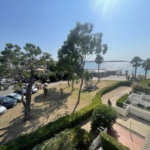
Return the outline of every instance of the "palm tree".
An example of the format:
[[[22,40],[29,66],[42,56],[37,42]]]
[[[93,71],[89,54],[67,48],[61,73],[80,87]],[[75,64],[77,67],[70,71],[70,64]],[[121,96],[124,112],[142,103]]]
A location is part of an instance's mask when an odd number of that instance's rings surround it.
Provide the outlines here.
[[[135,73],[134,82],[136,78],[136,76],[137,67],[138,67],[142,65],[142,63],[141,65],[142,59],[140,57],[136,56],[131,60],[130,64],[131,63],[134,68],[135,66]]]
[[[98,83],[100,81],[99,72],[100,65],[103,61],[103,57],[101,55],[97,55],[95,61],[98,65]]]
[[[142,64],[142,68],[144,68],[145,72],[145,78],[146,80],[147,71],[150,70],[150,60],[149,57],[146,61],[145,59],[144,62]]]

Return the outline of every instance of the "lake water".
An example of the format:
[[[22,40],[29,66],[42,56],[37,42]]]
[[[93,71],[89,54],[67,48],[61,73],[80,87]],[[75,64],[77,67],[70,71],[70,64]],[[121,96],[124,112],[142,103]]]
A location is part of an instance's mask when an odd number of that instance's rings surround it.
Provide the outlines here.
[[[133,70],[133,74],[135,70],[135,68],[129,63],[131,62],[104,62],[100,65],[100,69],[111,69],[122,70],[124,72],[125,70],[129,70],[127,71],[131,74]],[[86,62],[85,65],[85,67],[83,68],[88,69],[98,69],[98,65],[94,62]],[[140,74],[144,75],[145,73],[145,71],[141,66],[137,68],[137,74]],[[148,70],[147,75],[150,75],[150,71],[149,72]]]

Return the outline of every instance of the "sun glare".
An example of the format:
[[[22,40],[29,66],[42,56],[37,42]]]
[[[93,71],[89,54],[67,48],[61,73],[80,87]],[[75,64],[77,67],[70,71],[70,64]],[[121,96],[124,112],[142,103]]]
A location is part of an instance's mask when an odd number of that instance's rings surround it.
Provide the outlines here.
[[[95,3],[94,11],[97,9],[101,9],[102,13],[103,14],[109,11],[110,12],[111,10],[111,12],[115,9],[119,9],[119,6],[120,0],[96,0]]]

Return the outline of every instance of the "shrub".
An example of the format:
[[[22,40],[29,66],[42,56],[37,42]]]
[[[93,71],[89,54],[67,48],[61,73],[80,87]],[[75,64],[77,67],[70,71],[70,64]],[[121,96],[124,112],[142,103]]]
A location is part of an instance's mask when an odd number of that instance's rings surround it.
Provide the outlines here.
[[[107,134],[108,133],[102,132],[100,133],[101,137],[101,140],[102,146],[104,150],[131,150],[129,148],[125,146],[120,143],[118,142],[120,141],[118,141],[112,137]]]
[[[143,75],[138,75],[137,78],[138,81],[140,82],[144,80],[145,80],[145,76]]]
[[[116,101],[116,105],[119,107],[123,107],[123,103],[128,99],[129,94],[126,94],[124,95]]]
[[[66,129],[67,128],[71,128],[75,126],[92,115],[93,109],[98,106],[101,102],[101,96],[106,93],[116,88],[117,87],[124,85],[125,86],[130,86],[132,82],[128,81],[119,81],[102,89],[98,92],[97,93],[93,99],[91,104],[85,107],[80,110],[73,113],[60,118],[53,122],[51,122],[37,130],[28,134],[23,135],[18,137],[14,140],[0,146],[0,150],[25,150],[33,148],[36,145],[44,141],[53,137],[54,137],[54,134],[56,134]]]
[[[139,83],[135,84],[133,84],[132,87],[132,91],[135,93],[139,92],[137,91],[143,92],[147,94],[150,94],[150,89],[147,85]]]
[[[144,84],[150,87],[150,79],[147,79],[140,82],[140,83]]]
[[[150,106],[147,106],[147,109],[150,110]]]
[[[50,72],[52,73],[49,73],[49,77],[50,81],[54,82],[55,81],[57,80],[56,74],[54,72]]]
[[[101,126],[106,127],[109,129],[111,128],[116,121],[116,120],[118,116],[118,114],[116,110],[112,106],[104,104],[100,104],[99,106],[94,109],[91,119],[91,128],[94,130]]]
[[[139,103],[137,105],[138,107],[145,108],[145,106]]]
[[[92,135],[85,130],[80,128],[81,127],[76,127],[74,128],[70,130],[71,129],[66,129],[58,134],[54,135],[56,136],[52,138],[43,142],[43,143],[37,145],[31,150],[57,150],[62,149],[67,150],[65,149],[70,150],[75,150],[75,148],[80,149],[87,150],[90,145],[90,143],[91,143],[93,139]]]

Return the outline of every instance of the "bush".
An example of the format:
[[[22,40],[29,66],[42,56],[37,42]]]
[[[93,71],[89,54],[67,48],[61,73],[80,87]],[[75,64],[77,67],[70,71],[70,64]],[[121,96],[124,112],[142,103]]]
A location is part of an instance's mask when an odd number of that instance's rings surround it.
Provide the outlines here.
[[[138,107],[145,108],[145,106],[139,103],[137,105]]]
[[[50,81],[54,82],[55,81],[57,80],[56,74],[54,72],[50,72],[52,73],[49,73],[49,77]]]
[[[129,94],[126,94],[124,95],[116,101],[116,106],[121,107],[123,107],[123,103],[128,99]]]
[[[67,128],[71,128],[75,126],[92,115],[93,109],[98,106],[101,102],[101,96],[106,93],[112,90],[121,85],[127,86],[131,85],[131,82],[127,81],[119,81],[102,89],[98,92],[97,93],[93,99],[91,104],[85,107],[80,110],[66,116],[60,118],[53,122],[51,122],[37,130],[28,134],[23,135],[18,137],[14,140],[0,146],[0,150],[25,150],[33,148],[36,145],[44,141],[53,137],[54,137],[54,134],[56,134],[66,129]]]
[[[150,110],[150,106],[147,106],[147,109]]]
[[[32,150],[57,150],[62,149],[67,150],[65,149],[71,150],[75,150],[75,148],[80,149],[87,150],[89,148],[90,144],[91,143],[93,139],[92,135],[85,130],[80,128],[81,127],[76,127],[74,128],[70,130],[71,129],[66,129],[58,134],[54,137],[50,139],[45,141],[42,143],[35,146]]]
[[[100,104],[99,106],[94,109],[91,119],[91,127],[93,130],[97,129],[97,127],[103,126],[104,128],[108,127],[106,128],[110,129],[116,121],[117,117],[118,119],[118,114],[116,110],[112,106],[104,104]]]
[[[102,146],[104,150],[131,150],[129,148],[125,146],[120,143],[118,142],[120,141],[118,141],[112,137],[107,134],[108,133],[102,132],[100,133],[101,137],[101,140]]]
[[[138,75],[137,78],[138,81],[140,82],[144,80],[145,80],[145,76],[143,75]]]
[[[150,94],[150,89],[147,85],[139,83],[135,84],[133,84],[132,87],[132,91],[135,93],[139,92],[137,91],[144,92],[146,94]]]
[[[144,84],[150,87],[150,79],[147,79],[142,81],[139,83]]]

